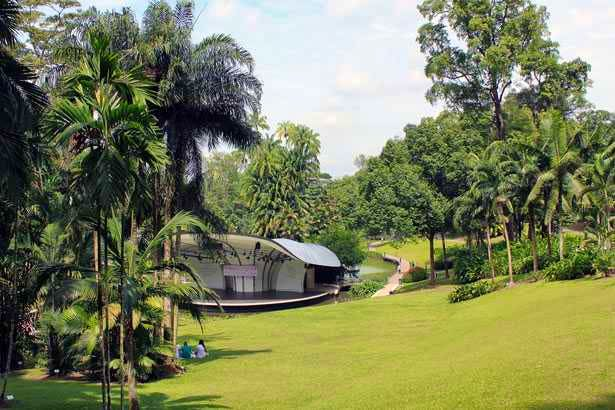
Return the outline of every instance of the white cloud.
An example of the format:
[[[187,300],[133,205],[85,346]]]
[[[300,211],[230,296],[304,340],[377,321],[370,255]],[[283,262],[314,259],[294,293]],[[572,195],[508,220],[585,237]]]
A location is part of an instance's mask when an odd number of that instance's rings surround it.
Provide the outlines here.
[[[569,10],[569,13],[571,16],[573,24],[580,26],[588,26],[592,24],[594,20],[594,14],[592,10],[574,8]]]
[[[406,13],[411,11],[417,7],[417,1],[415,0],[395,0],[393,4],[393,9],[395,13]]]
[[[410,39],[416,36],[414,32],[403,29],[391,24],[384,24],[380,22],[372,22],[369,27],[375,33],[377,38],[382,38],[389,39],[393,38],[400,39]]]
[[[213,17],[220,18],[226,18],[231,16],[235,13],[237,6],[234,0],[213,0],[208,6],[208,11]]]
[[[425,85],[430,83],[428,78],[425,75],[424,71],[423,71],[419,69],[411,68],[409,71],[408,75],[408,79],[411,85]]]
[[[369,0],[327,0],[326,5],[326,11],[328,15],[338,17],[343,17],[348,16],[352,14],[361,8],[366,6],[369,4]]]
[[[370,88],[372,84],[369,75],[365,72],[358,69],[349,64],[344,64],[337,67],[336,72],[335,84],[340,91],[347,92],[365,91]]]
[[[334,110],[327,110],[325,111],[319,111],[311,113],[307,118],[310,126],[318,130],[331,127],[344,127],[349,125],[352,119],[350,114],[346,112]]]

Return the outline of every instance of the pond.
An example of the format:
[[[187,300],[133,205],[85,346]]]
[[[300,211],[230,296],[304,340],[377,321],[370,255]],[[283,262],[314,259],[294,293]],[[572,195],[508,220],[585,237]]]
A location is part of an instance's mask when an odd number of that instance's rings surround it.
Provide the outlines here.
[[[366,280],[370,280],[385,281],[396,271],[397,266],[394,264],[383,260],[380,255],[374,254],[370,254],[367,259],[360,267],[359,273],[359,277]]]

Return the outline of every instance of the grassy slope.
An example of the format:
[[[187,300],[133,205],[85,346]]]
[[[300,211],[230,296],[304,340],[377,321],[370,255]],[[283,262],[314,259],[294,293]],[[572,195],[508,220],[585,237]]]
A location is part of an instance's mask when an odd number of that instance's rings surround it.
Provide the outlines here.
[[[334,408],[615,408],[615,380],[609,370],[615,368],[614,342],[615,280],[584,280],[570,282],[540,283],[504,290],[467,302],[451,305],[444,299],[450,287],[355,302],[210,321],[206,332],[213,358],[205,362],[191,362],[184,376],[141,386],[140,392],[145,408],[191,409],[224,406],[249,409]],[[26,379],[38,375],[36,371],[12,380],[10,390],[22,400],[23,408],[69,409],[96,408],[97,386],[71,382],[33,382]],[[182,326],[182,333],[193,343],[199,338],[198,329],[193,323]]]
[[[387,244],[376,248],[376,252],[390,254],[401,257],[411,262],[414,261],[417,266],[425,267],[428,263],[429,259],[429,242],[426,240],[418,240],[420,241],[407,242],[400,246],[396,246],[392,244]],[[464,243],[463,239],[447,239],[447,247],[456,246]],[[435,249],[441,247],[441,241],[438,239],[435,243]]]

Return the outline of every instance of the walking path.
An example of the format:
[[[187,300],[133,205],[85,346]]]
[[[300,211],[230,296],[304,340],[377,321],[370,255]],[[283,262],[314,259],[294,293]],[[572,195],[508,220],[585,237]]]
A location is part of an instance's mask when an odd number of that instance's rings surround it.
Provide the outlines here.
[[[393,293],[401,284],[401,280],[404,274],[407,274],[410,270],[410,264],[407,260],[390,255],[383,255],[383,259],[397,264],[398,268],[394,274],[390,276],[386,285],[371,297],[378,297],[387,296]]]

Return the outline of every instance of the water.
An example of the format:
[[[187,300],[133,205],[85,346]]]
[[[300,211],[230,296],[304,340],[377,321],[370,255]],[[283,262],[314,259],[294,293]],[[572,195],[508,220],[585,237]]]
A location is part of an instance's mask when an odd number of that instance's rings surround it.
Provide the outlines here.
[[[359,275],[363,275],[367,274],[376,273],[382,272],[384,270],[382,266],[377,266],[366,264],[360,266]]]

